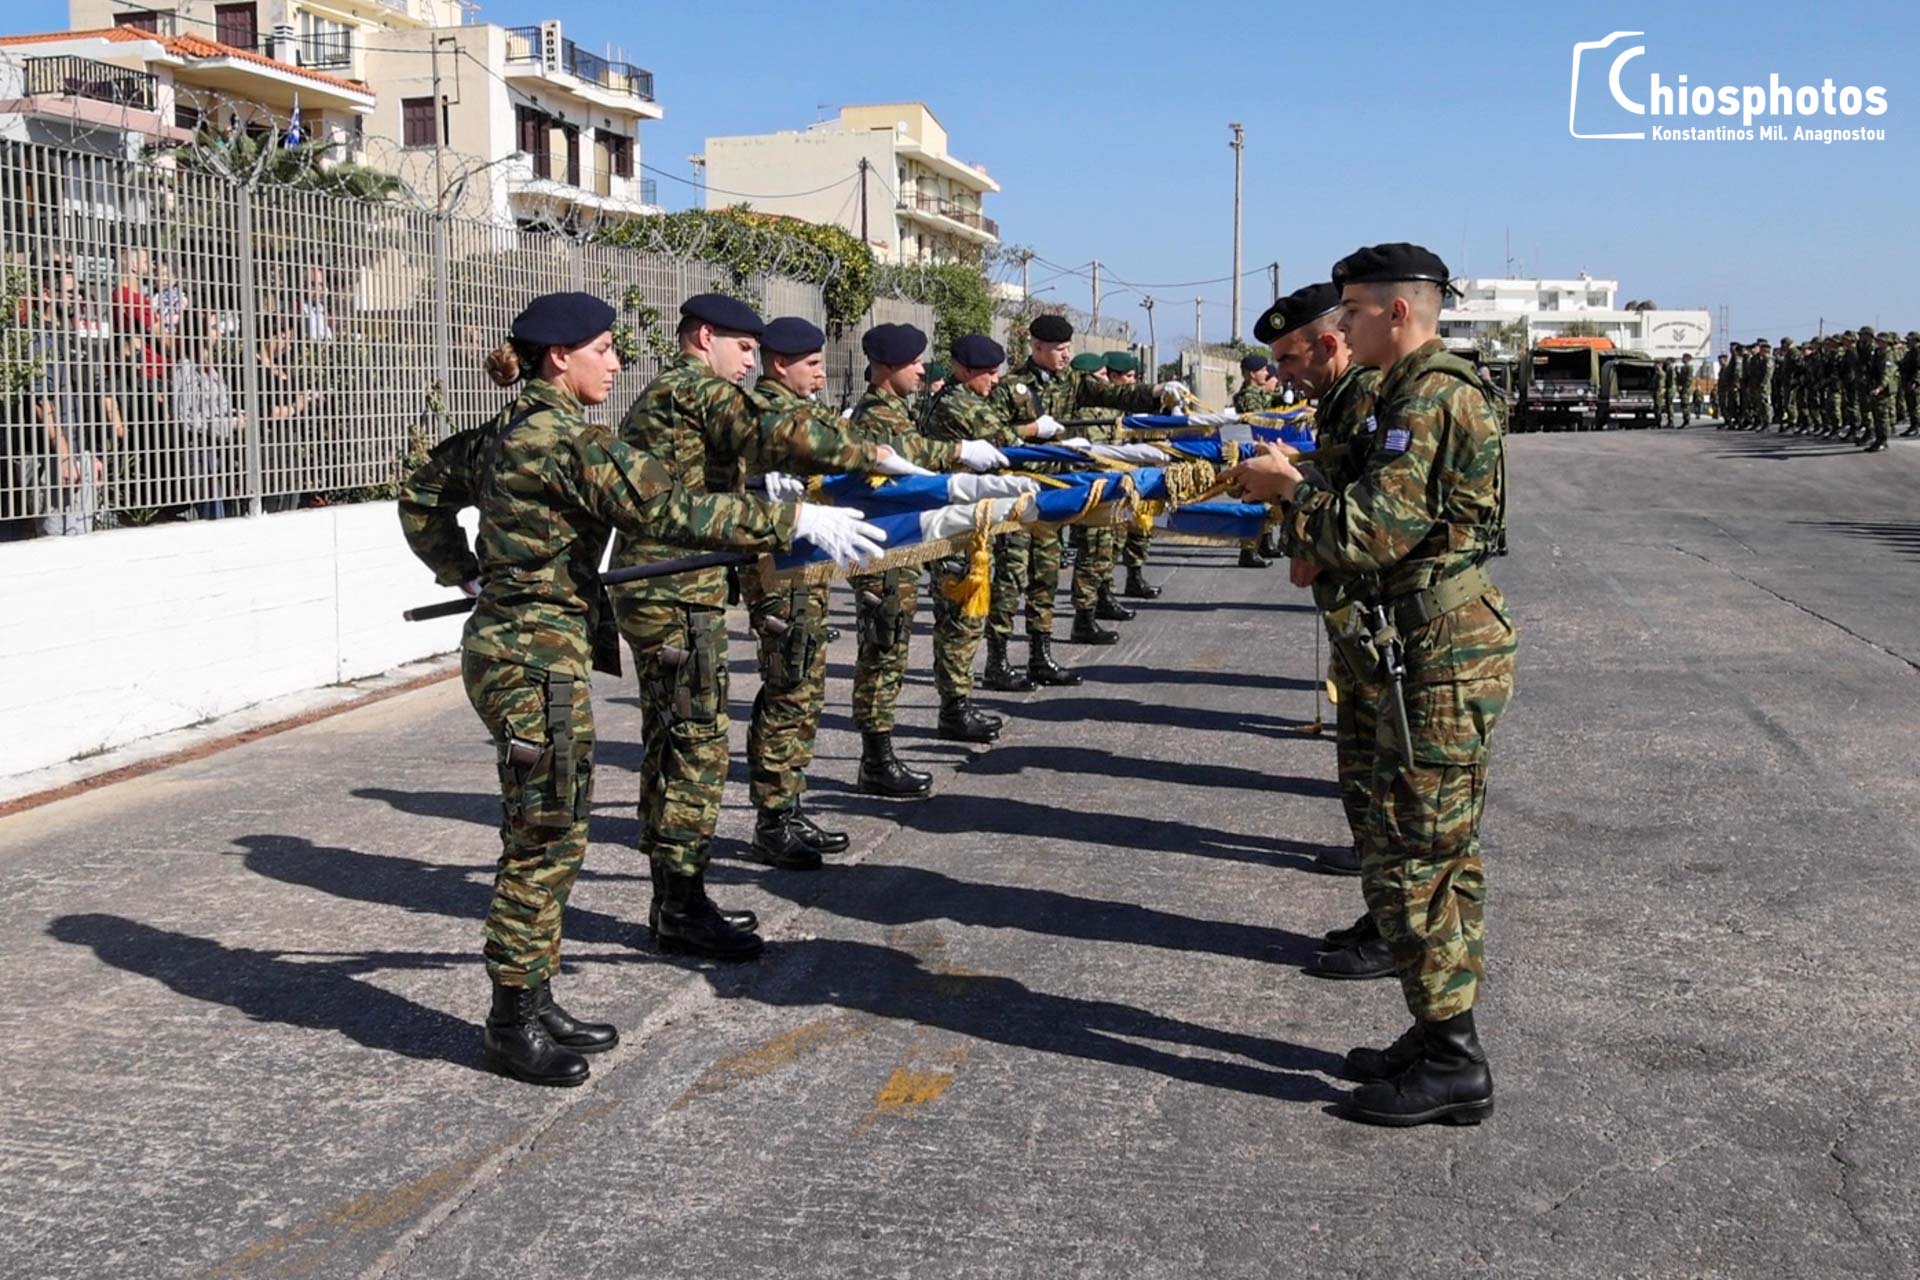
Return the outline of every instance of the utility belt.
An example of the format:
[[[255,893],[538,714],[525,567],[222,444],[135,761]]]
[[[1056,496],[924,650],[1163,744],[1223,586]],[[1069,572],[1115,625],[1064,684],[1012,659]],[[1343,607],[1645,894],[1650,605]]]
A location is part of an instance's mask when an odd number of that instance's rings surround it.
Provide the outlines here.
[[[1326,613],[1326,622],[1334,641],[1353,640],[1371,650],[1381,641],[1375,630],[1373,612],[1376,606],[1383,608],[1394,639],[1405,639],[1438,618],[1475,601],[1495,588],[1483,567],[1477,563],[1423,589],[1382,600],[1359,595]]]

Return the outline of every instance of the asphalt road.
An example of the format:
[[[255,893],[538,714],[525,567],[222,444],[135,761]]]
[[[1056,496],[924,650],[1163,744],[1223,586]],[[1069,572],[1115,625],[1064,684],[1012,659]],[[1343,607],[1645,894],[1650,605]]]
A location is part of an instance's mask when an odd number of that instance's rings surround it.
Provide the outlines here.
[[[494,845],[490,750],[455,681],[0,821],[0,897],[19,945],[0,1018],[7,1059],[0,1170],[9,1276],[1110,1276],[1914,1276],[1920,1187],[1920,958],[1908,930],[1920,885],[1920,447],[1902,441],[1889,456],[1699,429],[1513,440],[1514,554],[1495,567],[1522,627],[1518,695],[1498,731],[1488,823],[1489,978],[1480,1020],[1496,1074],[1499,1114],[1481,1128],[1380,1131],[1337,1119],[1340,1055],[1398,1032],[1405,1014],[1392,983],[1326,984],[1299,971],[1316,935],[1358,913],[1356,883],[1313,873],[1313,855],[1343,839],[1330,741],[1297,731],[1314,713],[1314,618],[1281,574],[1234,569],[1229,552],[1166,547],[1153,572],[1170,586],[1110,650],[1059,649],[1089,676],[1084,688],[995,700],[1011,729],[989,752],[938,742],[924,656],[904,699],[903,754],[937,773],[933,800],[893,806],[854,794],[849,639],[837,645],[813,808],[854,832],[851,855],[817,874],[770,873],[741,858],[751,817],[738,764],[713,875],[720,898],[759,910],[771,945],[760,963],[728,969],[667,961],[645,945],[646,874],[632,850],[636,718],[629,686],[603,682],[596,842],[570,912],[565,1001],[620,1023],[626,1038],[579,1091],[537,1091],[484,1072],[476,1058],[486,988],[477,950]],[[750,662],[735,661],[736,714],[753,695]]]

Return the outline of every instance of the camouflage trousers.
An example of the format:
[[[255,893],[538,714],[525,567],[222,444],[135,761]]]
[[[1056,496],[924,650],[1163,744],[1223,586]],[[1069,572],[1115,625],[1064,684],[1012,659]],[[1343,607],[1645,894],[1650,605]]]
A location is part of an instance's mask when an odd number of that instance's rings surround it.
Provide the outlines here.
[[[639,805],[641,852],[673,872],[690,875],[705,868],[721,807],[722,793],[729,766],[727,637],[724,609],[649,602],[625,606],[618,621],[635,659],[644,734]]]
[[[1370,681],[1356,679],[1337,651],[1328,673],[1336,689],[1335,722],[1336,767],[1340,799],[1357,851],[1369,848],[1368,824],[1373,792],[1374,756],[1378,731],[1378,711],[1383,687]]]
[[[1011,639],[1015,607],[1024,596],[1028,637],[1037,635],[1051,638],[1055,601],[1058,591],[1062,557],[1060,536],[1054,530],[1043,530],[1034,534],[1006,534],[996,539],[994,549],[994,572],[990,610],[985,627],[986,635],[1001,641]]]
[[[930,563],[930,591],[934,620],[933,645],[935,686],[942,699],[970,697],[973,689],[973,664],[987,622],[987,618],[967,618],[961,605],[947,598],[946,587],[956,587],[965,580],[969,565],[966,555],[959,555]]]
[[[1092,609],[1097,605],[1100,595],[1110,589],[1119,534],[1112,528],[1094,528],[1076,525],[1075,533],[1080,539],[1071,577],[1071,597],[1075,609]]]
[[[1891,438],[1895,421],[1896,393],[1888,392],[1874,397],[1868,403],[1866,417],[1871,437],[1882,444]]]
[[[753,705],[747,739],[751,800],[760,811],[790,808],[806,790],[805,770],[812,761],[819,720],[823,709],[827,668],[828,585],[792,586],[768,593],[755,572],[742,574],[742,597],[748,608],[750,625],[755,635],[761,684]]]
[[[463,656],[462,674],[467,696],[495,742],[502,803],[501,848],[485,929],[483,952],[490,977],[504,986],[535,986],[558,969],[564,907],[587,850],[594,737],[590,680],[556,676],[543,669],[469,652]]]
[[[1142,530],[1130,527],[1125,536],[1124,545],[1120,555],[1120,562],[1125,568],[1142,568],[1146,565],[1152,539],[1152,529]]]
[[[858,643],[852,702],[854,720],[861,732],[891,732],[895,723],[895,705],[907,671],[912,627],[918,601],[918,568],[898,568],[879,574],[854,576],[848,580],[855,594]]]
[[[1900,417],[1908,423],[1910,428],[1920,427],[1920,416],[1916,416],[1917,406],[1920,406],[1920,382],[1902,382],[1900,389]]]
[[[1390,716],[1381,715],[1376,729],[1368,826],[1371,839],[1362,849],[1362,888],[1370,911],[1395,959],[1406,1003],[1417,1021],[1441,1021],[1473,1008],[1484,972],[1484,873],[1480,855],[1479,828],[1485,802],[1491,733],[1512,689],[1512,657],[1495,665],[1499,673],[1467,681],[1409,685],[1405,691],[1414,767],[1403,766]]]
[[[1772,423],[1773,405],[1770,391],[1760,391],[1749,395],[1745,399],[1748,425],[1761,430]]]

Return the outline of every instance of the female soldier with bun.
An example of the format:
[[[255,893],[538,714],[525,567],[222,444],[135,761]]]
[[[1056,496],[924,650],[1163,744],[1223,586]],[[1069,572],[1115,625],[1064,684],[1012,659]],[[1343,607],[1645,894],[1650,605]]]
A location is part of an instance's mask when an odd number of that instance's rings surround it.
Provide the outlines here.
[[[503,811],[501,851],[483,948],[494,992],[482,1044],[489,1064],[531,1084],[578,1085],[589,1077],[585,1054],[612,1048],[619,1038],[615,1027],[573,1019],[553,998],[563,909],[587,847],[594,742],[589,679],[597,643],[616,639],[597,569],[611,532],[713,548],[774,551],[802,536],[844,562],[876,555],[882,535],[852,511],[722,494],[694,496],[677,486],[660,463],[619,443],[608,428],[585,421],[584,408],[608,400],[621,365],[612,343],[613,308],[587,293],[558,293],[537,298],[514,320],[508,340],[487,358],[487,373],[498,386],[525,385],[490,423],[457,433],[439,445],[403,485],[398,510],[409,545],[443,585],[460,585],[478,599],[463,639],[463,678],[468,697],[496,743]],[[699,915],[716,911],[698,880],[671,887],[683,910]],[[479,530],[471,551],[456,516],[467,505],[479,508]]]

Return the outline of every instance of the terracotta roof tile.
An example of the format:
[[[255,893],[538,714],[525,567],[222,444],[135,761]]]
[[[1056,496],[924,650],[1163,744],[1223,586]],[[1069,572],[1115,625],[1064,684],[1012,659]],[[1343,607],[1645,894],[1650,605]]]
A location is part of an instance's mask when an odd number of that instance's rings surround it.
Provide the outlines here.
[[[170,52],[190,60],[229,58],[250,62],[317,82],[359,93],[371,95],[373,91],[365,84],[277,61],[259,53],[231,46],[197,36],[164,36],[125,26],[111,28],[11,36],[0,36],[0,46],[28,45],[66,40],[100,38],[118,42],[154,41]]]

